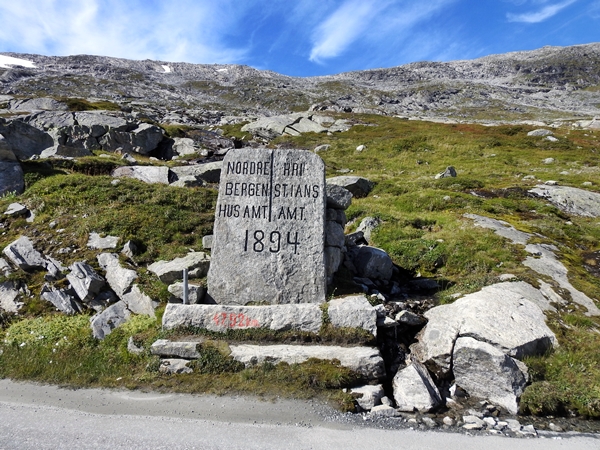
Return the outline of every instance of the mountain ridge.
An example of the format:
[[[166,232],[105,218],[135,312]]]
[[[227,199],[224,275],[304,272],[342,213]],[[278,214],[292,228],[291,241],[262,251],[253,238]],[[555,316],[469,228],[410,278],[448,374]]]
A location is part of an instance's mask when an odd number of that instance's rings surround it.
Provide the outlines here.
[[[600,115],[600,42],[567,47],[545,47],[536,50],[490,55],[475,59],[444,62],[417,62],[389,68],[370,69],[316,77],[294,77],[234,64],[199,64],[145,60],[132,60],[102,56],[78,55],[60,57],[13,53],[0,54],[32,61],[37,68],[12,67],[0,70],[0,94],[21,97],[49,96],[54,97],[80,97],[115,101],[122,106],[160,110],[197,109],[219,110],[228,115],[273,115],[315,108],[354,112],[423,117],[437,117],[476,121],[497,120],[509,121],[591,117]]]

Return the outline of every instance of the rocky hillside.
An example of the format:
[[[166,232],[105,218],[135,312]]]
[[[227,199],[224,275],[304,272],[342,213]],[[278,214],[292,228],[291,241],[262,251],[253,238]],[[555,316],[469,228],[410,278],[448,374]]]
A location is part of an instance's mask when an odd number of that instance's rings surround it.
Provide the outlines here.
[[[420,62],[387,69],[378,69],[309,78],[297,78],[237,65],[208,65],[154,61],[136,61],[107,57],[82,55],[63,57],[49,57],[37,55],[5,53],[34,63],[35,68],[11,67],[0,70],[0,100],[23,96],[80,97],[95,100],[109,100],[132,110],[159,115],[161,120],[198,123],[215,122],[225,115],[271,115],[306,110],[312,105],[325,109],[341,111],[443,118],[506,121],[591,116],[600,114],[600,43],[568,47],[546,47],[532,51],[489,56],[473,60],[442,63]]]

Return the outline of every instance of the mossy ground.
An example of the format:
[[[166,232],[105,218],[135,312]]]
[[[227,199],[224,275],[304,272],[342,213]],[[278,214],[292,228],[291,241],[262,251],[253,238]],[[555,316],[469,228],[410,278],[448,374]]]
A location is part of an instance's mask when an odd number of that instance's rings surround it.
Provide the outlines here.
[[[398,265],[412,272],[442,280],[444,288],[436,295],[439,302],[452,301],[452,294],[473,292],[498,280],[498,276],[507,272],[535,284],[540,277],[521,264],[526,254],[521,246],[509,244],[491,231],[478,228],[462,215],[470,212],[504,220],[520,230],[539,234],[542,242],[556,245],[573,284],[592,298],[599,299],[600,279],[583,267],[590,252],[600,251],[600,220],[569,216],[527,193],[528,188],[550,179],[578,188],[586,180],[595,183],[586,189],[598,190],[600,175],[600,132],[561,128],[554,130],[557,142],[526,135],[534,127],[522,125],[487,127],[478,125],[429,123],[388,117],[346,116],[357,124],[349,131],[328,136],[313,134],[279,138],[270,145],[311,149],[321,144],[331,144],[330,150],[320,153],[326,164],[328,177],[349,173],[366,177],[377,183],[369,197],[355,200],[347,212],[352,230],[366,215],[380,217],[384,223],[373,233],[373,244],[386,250]],[[32,162],[24,164],[28,189],[23,195],[0,198],[0,210],[17,200],[37,212],[33,224],[19,218],[4,218],[0,243],[3,247],[23,234],[33,238],[39,250],[58,258],[66,265],[82,259],[94,264],[96,252],[86,249],[87,235],[92,231],[121,237],[121,244],[131,239],[140,245],[141,252],[133,262],[140,268],[142,288],[156,299],[166,301],[166,287],[143,268],[158,259],[170,259],[201,248],[201,236],[211,233],[216,195],[215,188],[176,188],[123,179],[115,186],[108,174],[120,161],[95,156],[77,162],[50,165]],[[340,402],[349,405],[338,389],[358,381],[344,369],[314,361],[300,365],[263,366],[241,370],[209,349],[198,373],[173,377],[158,374],[156,360],[147,353],[137,357],[126,352],[126,339],[132,334],[147,346],[162,333],[156,322],[139,321],[115,331],[104,342],[96,342],[89,333],[86,316],[63,318],[55,314],[39,298],[42,276],[17,273],[12,277],[26,280],[34,296],[26,301],[24,318],[0,317],[4,352],[0,356],[0,375],[81,386],[96,385],[161,388],[190,392],[238,392],[298,396],[333,393]],[[600,417],[599,319],[586,317],[575,305],[568,305],[548,319],[562,345],[554,353],[529,360],[534,382],[526,391],[521,402],[523,412],[556,414],[571,411],[590,417]],[[433,176],[452,164],[459,177],[435,180]],[[26,329],[43,338],[19,342],[8,334],[24,335]],[[225,134],[242,138],[239,126],[228,126]],[[276,338],[244,335],[224,338],[258,340]],[[330,336],[331,343],[350,339],[349,335]],[[60,337],[46,328],[64,330]],[[354,150],[361,144],[368,148],[361,153]],[[547,158],[555,158],[552,164],[542,163]],[[222,373],[213,368],[228,366]],[[284,342],[294,338],[279,336]],[[58,254],[67,247],[72,251]]]

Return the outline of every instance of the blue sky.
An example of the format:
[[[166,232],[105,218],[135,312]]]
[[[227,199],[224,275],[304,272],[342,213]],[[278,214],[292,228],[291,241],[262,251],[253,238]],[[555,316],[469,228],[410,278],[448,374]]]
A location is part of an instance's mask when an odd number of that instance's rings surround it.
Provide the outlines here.
[[[395,66],[417,61],[444,61],[474,58],[491,54],[533,49],[549,45],[566,46],[600,41],[600,0],[0,0],[0,52],[35,53],[49,55],[91,54],[137,59],[150,59],[174,62],[247,64],[253,67],[295,76],[325,75],[354,70]]]

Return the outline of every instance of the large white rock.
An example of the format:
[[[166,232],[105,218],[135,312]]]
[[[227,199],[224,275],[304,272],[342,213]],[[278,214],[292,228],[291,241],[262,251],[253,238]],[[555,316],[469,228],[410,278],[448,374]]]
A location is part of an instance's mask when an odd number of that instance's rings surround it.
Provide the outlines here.
[[[179,280],[183,279],[183,270],[187,269],[189,278],[201,278],[207,274],[210,264],[210,256],[203,252],[192,252],[183,257],[168,261],[158,261],[148,266],[148,270],[156,275],[164,283],[169,284]]]
[[[397,372],[392,382],[395,401],[399,410],[402,411],[412,412],[416,410],[422,412],[428,412],[442,403],[440,394],[425,366],[413,359],[411,363],[403,369]]]
[[[181,179],[185,177],[192,176],[205,182],[210,183],[219,183],[223,162],[221,161],[216,161],[214,162],[172,167],[170,170],[175,174],[178,179]]]
[[[376,336],[377,332],[377,314],[375,309],[368,301],[364,295],[357,295],[330,300],[328,308],[328,314],[331,324],[336,327],[362,328]]]
[[[170,179],[169,168],[165,166],[122,166],[114,170],[111,175],[117,178],[133,178],[149,184],[155,183],[164,184],[169,184]]]
[[[131,312],[142,315],[146,315],[151,317],[155,317],[155,313],[154,311],[155,305],[151,298],[142,292],[141,291],[138,285],[133,285],[129,292],[123,294],[121,298]]]
[[[108,236],[102,237],[97,233],[93,232],[89,234],[87,247],[94,249],[112,249],[116,248],[120,237],[112,236]]]
[[[119,298],[122,298],[124,294],[130,290],[133,283],[138,276],[134,270],[121,267],[118,255],[113,253],[103,253],[97,256],[97,259],[100,265],[106,272],[106,279],[109,285]]]
[[[184,327],[194,327],[203,328],[211,331],[224,332],[230,329],[267,328],[277,331],[288,330],[297,330],[318,333],[322,324],[322,312],[318,304],[281,305],[263,306],[204,305],[203,305],[168,304],[163,315],[163,329],[170,329]]]
[[[516,414],[518,410],[518,399],[522,394],[526,384],[526,377],[515,360],[507,355],[502,351],[490,344],[476,340],[470,337],[460,337],[456,341],[453,353],[453,371],[455,378],[455,383],[462,388],[472,397],[484,399],[503,407],[512,414]]]
[[[411,346],[412,353],[441,379],[451,372],[452,350],[458,337],[471,337],[477,340],[491,344],[509,356],[519,359],[529,355],[542,354],[557,344],[556,337],[545,323],[545,317],[541,309],[527,297],[539,295],[536,289],[524,282],[507,282],[485,287],[480,291],[466,296],[450,304],[435,307],[425,313],[428,323],[416,337],[418,342]]]
[[[290,345],[270,345],[266,346],[252,345],[230,345],[231,355],[234,359],[243,363],[247,366],[258,364],[266,361],[275,364],[282,362],[290,364],[306,362],[310,357],[330,361],[335,359],[339,360],[341,365],[358,373],[369,379],[378,379],[385,376],[384,362],[377,348],[365,347],[314,346]]]

